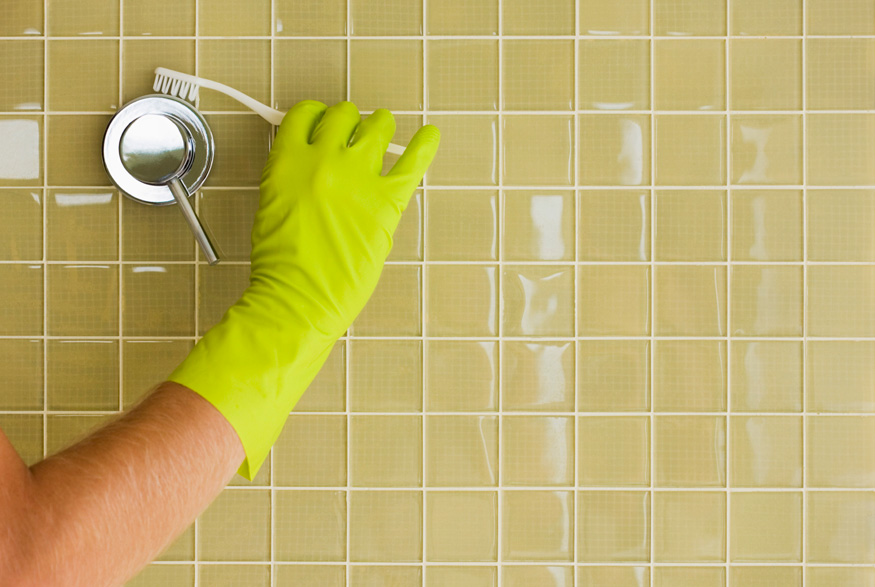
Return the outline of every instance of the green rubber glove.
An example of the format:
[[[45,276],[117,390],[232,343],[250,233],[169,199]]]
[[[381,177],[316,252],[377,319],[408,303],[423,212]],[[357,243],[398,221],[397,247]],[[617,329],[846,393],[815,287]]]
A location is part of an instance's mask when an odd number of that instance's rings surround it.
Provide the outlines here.
[[[302,101],[284,116],[262,174],[259,206],[253,225],[250,286],[216,326],[210,329],[168,378],[193,390],[215,406],[235,428],[247,456],[237,473],[252,481],[280,433],[291,411],[324,363],[336,340],[346,331],[374,291],[392,244],[392,235],[409,200],[437,151],[440,133],[430,124],[420,128],[389,173],[381,177],[382,159],[396,128],[390,111],[379,109],[362,121],[356,106],[345,101],[328,108],[318,101]]]

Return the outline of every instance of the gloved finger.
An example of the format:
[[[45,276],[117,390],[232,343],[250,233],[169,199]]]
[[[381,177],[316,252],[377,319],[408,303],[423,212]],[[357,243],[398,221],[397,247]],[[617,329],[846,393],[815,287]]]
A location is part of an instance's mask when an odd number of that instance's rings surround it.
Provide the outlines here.
[[[355,105],[347,101],[342,101],[328,108],[312,133],[310,142],[314,144],[319,143],[346,147],[361,120],[359,112]]]
[[[425,125],[417,131],[396,163],[388,173],[386,177],[404,178],[414,185],[419,182],[434,158],[440,141],[440,132],[434,125]]]
[[[296,104],[286,113],[279,127],[274,144],[291,143],[297,142],[305,144],[309,142],[313,131],[323,116],[327,108],[324,103],[313,100],[304,100]]]
[[[375,143],[379,145],[381,154],[385,152],[396,130],[396,126],[394,118],[389,110],[380,108],[376,110],[366,118],[359,124],[350,142],[350,146],[365,143]]]

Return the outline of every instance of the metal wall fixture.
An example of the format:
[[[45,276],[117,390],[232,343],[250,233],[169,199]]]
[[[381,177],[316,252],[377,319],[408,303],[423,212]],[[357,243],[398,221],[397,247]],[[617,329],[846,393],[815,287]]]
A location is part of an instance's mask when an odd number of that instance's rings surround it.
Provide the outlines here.
[[[183,215],[209,264],[214,265],[220,261],[216,250],[189,201],[189,196],[203,185],[212,167],[215,149],[213,136],[203,116],[188,102],[165,95],[147,95],[131,101],[118,111],[109,122],[103,140],[103,163],[109,177],[115,186],[128,198],[147,205],[163,205],[178,204]]]

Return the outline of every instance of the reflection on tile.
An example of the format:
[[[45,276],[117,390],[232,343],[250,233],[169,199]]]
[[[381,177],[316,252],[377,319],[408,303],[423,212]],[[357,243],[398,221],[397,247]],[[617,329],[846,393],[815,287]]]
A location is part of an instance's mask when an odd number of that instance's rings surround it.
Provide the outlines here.
[[[119,55],[118,40],[75,40],[49,41],[47,46],[48,62],[48,108],[53,111],[113,111],[118,109],[118,63]],[[100,75],[83,76],[83,71],[100,71]]]
[[[49,265],[47,276],[48,281],[47,296],[47,333],[51,335],[65,335],[118,336],[119,277],[117,265]]]
[[[4,392],[0,397],[0,410],[43,410],[43,344],[41,340],[19,339],[0,339],[0,355],[4,358],[0,366],[0,378],[4,383]]]
[[[49,185],[62,186],[107,186],[111,183],[104,168],[100,149],[94,147],[101,145],[105,131],[111,117],[103,115],[57,115],[47,117],[47,181]]]
[[[427,362],[428,367],[425,380],[426,388],[426,409],[430,411],[493,411],[497,408],[498,358],[497,342],[493,342],[428,340],[426,344]]]
[[[275,16],[274,29],[277,36],[329,36],[346,34],[347,3],[343,0],[275,0],[274,5]],[[278,50],[281,45],[275,46]],[[344,41],[339,42],[345,46]],[[279,56],[279,51],[275,54]]]
[[[224,146],[224,149],[217,150],[212,170],[206,182],[207,186],[228,186],[259,187],[261,175],[267,157],[272,129],[271,125],[258,116],[247,114],[239,115],[206,115],[216,143]]]
[[[429,256],[431,260],[446,261],[454,260],[467,261],[496,260],[498,239],[498,199],[496,191],[478,190],[440,190],[428,192],[426,199],[426,215]]]
[[[494,416],[429,416],[426,420],[427,471],[426,484],[431,487],[462,487],[495,486],[498,478],[498,419]]]
[[[205,265],[200,268],[199,278],[198,305],[199,311],[197,329],[200,337],[219,322],[227,310],[239,299],[250,284],[250,265],[222,265],[212,266]]]
[[[650,2],[646,0],[628,0],[622,4],[609,2],[602,0],[580,0],[579,10],[580,34],[599,35],[647,35],[650,31]]]
[[[175,367],[183,361],[193,346],[193,342],[184,340],[127,340],[122,343],[123,363],[122,377],[123,393],[123,408],[127,409],[131,407],[153,387],[165,380]]]
[[[726,15],[725,0],[653,0],[653,33],[657,35],[678,36],[699,36],[708,35],[718,36],[726,34]]]
[[[393,235],[393,245],[387,260],[392,261],[418,261],[423,259],[423,194],[421,190],[417,190],[412,195]]]
[[[505,116],[503,120],[503,139],[505,146],[502,159],[502,174],[504,182],[509,185],[572,185],[574,181],[574,159],[573,155],[574,125],[572,116],[532,116]]]
[[[650,166],[650,116],[640,115],[580,114],[579,119],[579,183],[583,185],[644,185],[649,183],[651,171]]]
[[[21,111],[42,110],[44,105],[44,43],[40,41],[8,41],[0,41],[0,55],[4,56],[0,66],[0,77],[8,81],[0,91],[0,111]],[[3,32],[4,25],[0,25],[0,34],[5,36]],[[7,15],[4,10],[4,20]]]
[[[427,278],[428,288],[426,301],[428,312],[426,319],[426,333],[430,336],[495,336],[497,332],[497,322],[496,318],[498,303],[497,296],[496,267],[490,266],[455,265],[432,265],[427,268]]]
[[[48,35],[53,36],[117,36],[119,32],[119,18],[120,2],[116,0],[93,0],[87,3],[73,3],[62,0],[47,0],[45,4],[48,18]]]
[[[0,427],[16,451],[28,467],[43,459],[43,419],[41,415],[23,415],[0,415]]]
[[[287,421],[273,449],[274,465],[273,481],[276,485],[297,487],[316,486],[328,487],[335,486],[345,486],[347,479],[347,424],[346,417],[342,415],[293,415]]]
[[[650,561],[650,492],[638,491],[583,491],[578,493],[577,530],[578,559],[583,562],[634,561]]]
[[[355,491],[349,495],[350,560],[357,562],[418,562],[422,560],[422,493],[409,491]]]
[[[129,0],[123,0],[124,10],[124,35],[161,36],[195,36],[195,0]]]
[[[723,110],[726,102],[724,40],[675,40],[654,40],[653,56],[654,78],[653,82],[654,108],[661,110]]]
[[[840,114],[812,114],[807,116],[808,182],[813,185],[875,185],[875,114],[854,113]]]
[[[305,99],[312,99],[331,105],[345,99],[347,93],[346,72],[346,42],[342,40],[312,40],[278,39],[274,42],[274,107],[287,111],[295,104]]]
[[[43,265],[4,264],[0,266],[0,298],[3,302],[0,306],[0,335],[30,335],[41,336],[43,332]]]
[[[802,336],[802,322],[803,272],[801,266],[765,266],[745,265],[732,267],[731,272],[732,291],[730,295],[732,323],[731,333],[741,336]]]
[[[194,275],[193,266],[183,265],[124,265],[122,269],[123,313],[122,333],[126,336],[193,336],[195,331],[194,316]]]
[[[522,0],[505,0],[502,5],[502,34],[507,35],[571,35],[575,33],[574,19],[575,12],[574,3],[570,0],[542,0],[537,4]]]
[[[506,237],[503,241],[504,258],[508,260],[521,261],[537,261],[572,260],[574,256],[574,193],[570,191],[550,191],[511,190],[503,192],[504,204],[503,230]]]
[[[810,487],[846,487],[869,488],[875,486],[875,417],[869,416],[813,416],[808,418],[807,441],[808,446],[806,468],[807,482]]]
[[[505,266],[502,273],[503,319],[503,334],[507,336],[573,336],[574,299],[574,267],[550,266]]]
[[[423,105],[422,64],[422,41],[382,40],[352,40],[350,46],[349,54],[350,82],[350,98],[360,109],[369,110],[380,108],[387,108],[391,110],[420,110]]]
[[[770,36],[791,35],[800,35],[802,31],[802,0],[772,0],[768,3],[764,3],[757,0],[733,0],[730,6],[730,35],[766,35]]]
[[[243,561],[257,561],[270,560],[270,492],[257,489],[224,490],[199,518],[199,553],[201,560],[214,561],[238,560]]]
[[[49,190],[47,194],[46,227],[47,232],[46,245],[47,259],[73,261],[119,260],[119,246],[118,229],[119,225],[118,192],[111,190]]]
[[[679,190],[675,191],[661,190],[656,192],[655,230],[655,259],[662,261],[721,261],[726,259],[726,192],[722,190]]]
[[[271,4],[269,0],[251,0],[245,3],[240,3],[233,0],[198,0],[199,35],[218,36],[265,36],[270,34],[270,24]]]
[[[44,2],[31,2],[27,0],[15,0],[4,5],[4,17],[0,25],[0,36],[40,35],[45,33],[43,10]]]
[[[205,189],[198,193],[200,219],[206,226],[216,247],[220,250],[220,258],[230,261],[246,261],[250,260],[252,225],[259,202],[259,191],[243,189],[230,191]],[[200,259],[204,260],[201,252]]]
[[[426,46],[428,57],[428,107],[432,110],[496,110],[498,97],[498,41],[460,39],[458,40],[428,40]]]
[[[650,390],[649,383],[650,361],[650,342],[645,340],[582,340],[578,343],[578,361],[577,365],[578,379],[579,407],[580,411],[648,411],[650,407]]]
[[[6,186],[29,185],[40,185],[43,180],[43,166],[42,162],[43,116],[17,116],[0,116],[0,134],[6,139],[0,143],[0,185]]]
[[[730,140],[732,153],[731,182],[738,184],[779,184],[790,185],[802,183],[802,143],[801,116],[793,115],[737,115],[732,117],[731,134]]]
[[[787,493],[777,492],[762,493],[746,492],[735,492],[730,494],[731,560],[735,562],[802,562],[802,494],[798,492]]]
[[[571,417],[514,416],[504,418],[502,429],[503,455],[504,459],[501,464],[503,484],[507,486],[568,486],[574,484],[574,423]]]
[[[847,341],[810,341],[807,346],[806,366],[807,372],[807,409],[816,412],[875,412],[875,351],[875,343],[868,341],[855,342]]]
[[[574,411],[574,344],[569,342],[561,343],[538,343],[509,341],[504,343],[502,359],[502,409],[507,411]]]
[[[356,336],[417,336],[421,334],[421,267],[414,265],[391,265],[383,268],[380,279],[373,294],[352,327]]]
[[[434,0],[428,4],[428,11],[426,17],[426,33],[430,35],[494,35],[498,33],[498,0]]]
[[[642,265],[583,265],[578,268],[578,316],[579,334],[583,336],[642,336],[650,334],[650,267]]]
[[[427,566],[427,571],[425,587],[443,587],[450,585],[457,587],[497,587],[497,569],[493,566],[475,566],[471,565],[455,566]]]
[[[807,530],[806,558],[808,562],[821,563],[875,563],[875,531],[872,526],[871,521],[875,515],[875,492],[845,492],[837,491],[823,492],[811,491],[807,497]],[[842,576],[833,577],[840,581]]]
[[[574,46],[571,40],[504,40],[503,45],[503,109],[508,110],[573,110]]]
[[[417,340],[362,340],[351,343],[349,365],[349,409],[353,411],[376,412],[380,411],[395,412],[414,412],[422,410],[422,342]]]
[[[817,35],[868,35],[875,34],[875,6],[866,0],[810,0],[807,17],[808,34]]]
[[[731,195],[732,205],[732,259],[743,261],[785,261],[802,260],[803,216],[801,191],[793,190],[734,190]],[[811,224],[816,220],[809,212],[809,255],[812,259],[812,243]],[[809,192],[809,207],[812,201],[813,192]]]
[[[655,269],[655,289],[656,301],[654,330],[657,335],[678,336],[721,336],[725,334],[726,326],[726,271],[724,266],[660,266]]]
[[[875,233],[871,229],[871,222],[875,215],[875,192],[868,190],[811,190],[808,194],[807,203],[808,211],[808,258],[817,261],[875,261]]]
[[[47,415],[46,420],[46,455],[51,456],[73,445],[107,423],[116,416],[110,415]]]
[[[9,218],[14,218],[15,222],[6,225],[0,235],[0,260],[42,260],[43,227],[42,222],[42,211],[43,191],[36,189],[5,189],[0,192],[0,206]]]
[[[514,561],[573,561],[574,497],[572,492],[557,491],[553,492],[539,491],[504,491],[502,508],[503,522],[503,560]],[[539,585],[550,585],[550,583],[538,582]]]
[[[435,562],[454,561],[495,561],[497,557],[497,526],[498,508],[496,492],[486,491],[441,491],[426,493],[426,526],[427,530],[426,551],[426,560]]]
[[[730,359],[732,410],[742,412],[797,412],[802,410],[802,343],[787,341],[735,341],[732,345]]]
[[[580,40],[579,45],[579,96],[578,101],[580,109],[615,110],[645,110],[650,108],[650,42],[643,40]]]
[[[650,486],[650,425],[648,416],[611,417],[607,416],[579,417],[578,426],[578,466],[579,486]]]
[[[802,587],[802,567],[790,566],[734,566],[730,568],[729,587]]]
[[[660,416],[654,418],[655,433],[654,462],[655,485],[659,487],[725,487],[726,439],[726,422],[723,416]]]
[[[612,190],[608,191],[580,190],[579,194],[578,231],[580,260],[597,261],[645,261],[650,259],[650,195],[646,192]]]
[[[202,584],[218,587],[232,587],[238,585],[246,585],[252,587],[270,587],[271,583],[270,565],[229,565],[204,565],[199,567],[199,579]]]
[[[165,206],[152,206],[143,204],[122,196],[122,252],[121,256],[123,261],[193,261],[196,244],[189,229],[176,204]]]
[[[358,487],[419,487],[422,483],[422,420],[420,416],[352,416],[350,422],[349,441],[351,484]]]
[[[836,266],[820,265],[810,267],[808,271],[808,290],[807,307],[808,311],[807,332],[808,336],[875,336],[875,309],[871,302],[875,293],[875,268],[866,266]]]
[[[725,569],[720,567],[697,567],[691,566],[677,567],[666,566],[662,567],[655,567],[653,571],[653,587],[725,587]]]
[[[423,3],[416,0],[383,0],[378,3],[361,0],[352,0],[350,4],[350,34],[360,36],[389,36],[422,35],[422,13]]]
[[[666,115],[657,115],[655,123],[656,127],[656,158],[655,183],[659,185],[724,185],[726,180],[725,142],[726,122],[722,115],[700,116]]]
[[[273,570],[277,585],[293,585],[301,587],[346,587],[346,567],[342,565],[276,565]]]
[[[428,171],[428,182],[437,185],[497,185],[497,117],[490,115],[431,115],[428,123],[435,125],[441,132],[441,147]]]
[[[347,497],[345,491],[314,491],[275,491],[274,530],[274,557],[280,561],[346,561],[347,541]]]
[[[119,366],[118,362],[119,350],[117,341],[72,340],[49,340],[47,350],[47,410],[119,410]]]
[[[326,361],[304,395],[295,406],[295,412],[321,411],[340,412],[345,411],[346,377],[345,363],[346,363],[345,353],[346,343],[338,340],[335,344]]]
[[[654,547],[654,562],[721,562],[725,560],[726,540],[725,531],[726,513],[726,494],[722,492],[687,492],[655,492],[654,497],[654,527],[653,531]]]
[[[654,411],[667,412],[675,412],[724,411],[726,407],[726,388],[727,372],[726,345],[724,341],[708,340],[661,340],[654,343],[654,374],[653,391]]]
[[[596,587],[604,585],[609,585],[613,587],[650,587],[650,568],[641,566],[579,566],[577,570],[578,583],[580,587]]]
[[[730,107],[735,110],[801,110],[802,100],[802,45],[799,39],[730,39],[729,44],[730,70]],[[801,4],[800,0],[788,0]]]
[[[271,48],[269,40],[227,39],[211,39],[198,41],[198,75],[230,86],[262,103],[267,103],[270,99],[270,86]],[[234,111],[250,112],[250,108],[233,99],[216,91],[199,94],[199,110]]]
[[[808,108],[814,110],[871,109],[875,104],[875,85],[870,81],[871,73],[875,67],[875,39],[813,39],[806,44],[806,81]]]
[[[800,487],[802,483],[802,464],[803,445],[802,418],[794,416],[732,416],[730,420],[731,445],[730,450],[730,478],[732,487]]]

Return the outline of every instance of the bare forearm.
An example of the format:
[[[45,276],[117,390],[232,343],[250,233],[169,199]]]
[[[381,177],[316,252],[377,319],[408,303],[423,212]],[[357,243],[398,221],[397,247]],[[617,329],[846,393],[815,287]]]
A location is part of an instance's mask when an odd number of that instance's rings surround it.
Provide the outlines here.
[[[189,526],[226,485],[245,456],[234,429],[216,409],[193,391],[174,383],[165,383],[134,409],[77,444],[31,467],[31,508],[20,528],[22,552],[18,557],[23,585],[106,586],[122,585]]]

